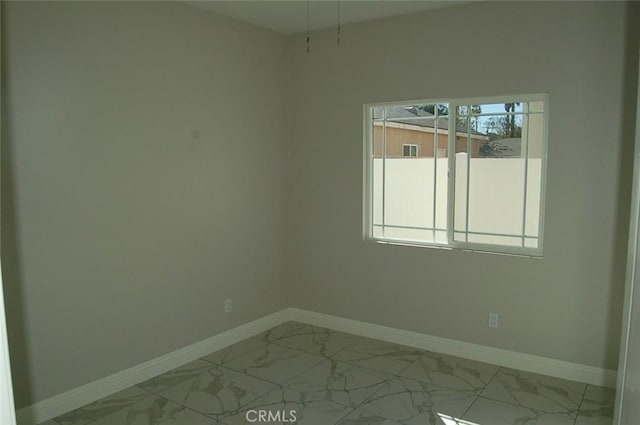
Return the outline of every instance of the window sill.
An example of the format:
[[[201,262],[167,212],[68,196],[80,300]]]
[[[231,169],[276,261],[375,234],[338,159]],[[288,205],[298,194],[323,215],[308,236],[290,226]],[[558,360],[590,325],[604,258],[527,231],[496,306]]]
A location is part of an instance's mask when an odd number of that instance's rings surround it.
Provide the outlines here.
[[[511,247],[499,247],[457,246],[447,244],[429,243],[423,243],[416,241],[410,241],[383,239],[365,237],[363,241],[380,245],[412,247],[415,248],[425,248],[449,251],[467,252],[474,253],[496,255],[514,257],[537,259],[542,260],[543,258],[542,252],[538,250],[523,251],[519,250],[515,250]]]

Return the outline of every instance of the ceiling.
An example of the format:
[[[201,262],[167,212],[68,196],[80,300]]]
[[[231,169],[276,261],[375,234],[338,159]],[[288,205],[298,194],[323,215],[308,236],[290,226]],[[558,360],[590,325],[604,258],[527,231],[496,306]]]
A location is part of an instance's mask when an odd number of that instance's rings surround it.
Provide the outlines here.
[[[340,10],[340,20],[342,24],[347,24],[436,9],[469,2],[471,0],[448,0],[444,1],[426,0],[354,0],[348,1],[322,0],[314,0],[309,2],[309,26],[312,31],[336,26],[338,19],[338,10]],[[305,32],[307,23],[307,0],[288,0],[283,1],[263,0],[244,1],[240,0],[230,1],[201,0],[187,2],[197,7],[208,10],[284,34],[292,34]]]

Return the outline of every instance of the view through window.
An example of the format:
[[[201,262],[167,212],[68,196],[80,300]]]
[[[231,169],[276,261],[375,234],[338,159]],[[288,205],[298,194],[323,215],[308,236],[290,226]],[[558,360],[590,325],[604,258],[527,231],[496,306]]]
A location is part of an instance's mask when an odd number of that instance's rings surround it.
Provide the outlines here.
[[[446,246],[498,252],[542,255],[542,235],[546,146],[546,95],[531,95],[509,98],[494,98],[372,105],[366,106],[367,134],[367,162],[365,211],[368,237],[374,240],[416,244]]]

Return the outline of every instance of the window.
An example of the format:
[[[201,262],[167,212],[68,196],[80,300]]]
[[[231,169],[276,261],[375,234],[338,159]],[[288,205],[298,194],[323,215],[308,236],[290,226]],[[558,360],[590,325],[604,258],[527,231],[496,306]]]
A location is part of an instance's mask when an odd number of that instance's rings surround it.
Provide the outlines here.
[[[542,255],[548,100],[546,95],[523,95],[514,97],[462,99],[365,105],[366,135],[365,206],[365,237],[374,241],[417,245],[435,246],[536,256]],[[402,161],[403,157],[414,157],[413,161]]]
[[[417,151],[418,147],[417,145],[409,144],[404,144],[403,147],[403,156],[406,157],[417,157]]]

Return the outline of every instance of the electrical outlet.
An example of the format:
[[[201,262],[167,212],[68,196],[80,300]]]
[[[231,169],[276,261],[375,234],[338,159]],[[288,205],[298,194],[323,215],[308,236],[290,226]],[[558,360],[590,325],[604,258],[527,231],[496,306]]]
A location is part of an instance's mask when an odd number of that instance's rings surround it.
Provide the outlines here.
[[[497,313],[490,312],[489,314],[489,318],[488,325],[490,328],[498,328],[499,318],[499,314]]]
[[[227,299],[224,304],[225,314],[232,312],[232,299]]]

